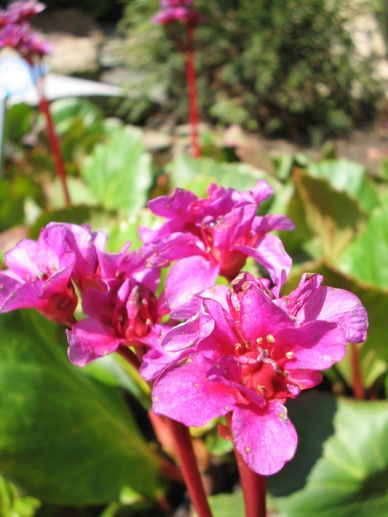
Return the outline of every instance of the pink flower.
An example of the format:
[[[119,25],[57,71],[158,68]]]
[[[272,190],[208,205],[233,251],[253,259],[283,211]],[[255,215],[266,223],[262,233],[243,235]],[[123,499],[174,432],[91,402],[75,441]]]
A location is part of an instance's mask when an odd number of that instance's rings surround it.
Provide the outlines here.
[[[6,10],[0,11],[0,48],[9,47],[18,51],[26,60],[31,60],[34,56],[41,57],[51,52],[52,48],[50,44],[43,39],[37,32],[33,30],[28,22],[30,18],[42,11],[45,5],[32,0],[13,2]]]
[[[268,270],[277,293],[285,280],[291,267],[291,261],[278,237],[268,233],[272,230],[289,230],[293,228],[292,222],[285,216],[272,215],[258,216],[256,214],[261,202],[271,196],[273,192],[270,186],[264,181],[260,181],[250,192],[239,192],[233,189],[224,189],[213,184],[209,188],[209,197],[201,200],[189,191],[178,189],[169,197],[165,195],[149,202],[149,207],[156,215],[166,218],[167,222],[156,230],[141,229],[141,235],[144,242],[155,244],[155,254],[150,260],[153,265],[165,266],[171,261],[176,260],[168,276],[166,284],[166,295],[171,307],[178,306],[192,296],[215,284],[218,274],[230,280],[236,276],[245,264],[247,257],[251,256]]]
[[[74,322],[74,313],[77,303],[77,298],[74,287],[73,282],[81,289],[83,280],[97,269],[97,257],[96,246],[105,246],[104,237],[100,234],[93,234],[88,228],[70,224],[52,223],[41,231],[37,241],[26,239],[21,241],[10,251],[5,256],[5,262],[9,269],[0,273],[0,312],[7,312],[18,309],[27,308],[34,308],[51,320],[68,325]]]
[[[178,360],[166,367],[155,381],[153,389],[153,409],[156,413],[168,416],[188,426],[202,426],[212,419],[231,413],[231,425],[235,445],[250,468],[259,474],[270,475],[280,470],[294,455],[297,444],[297,434],[288,417],[284,404],[288,398],[296,398],[302,390],[314,387],[322,380],[320,370],[327,368],[344,357],[347,342],[363,341],[366,335],[367,317],[365,310],[356,296],[346,291],[322,286],[320,276],[304,276],[298,288],[287,297],[277,298],[260,282],[244,274],[234,283],[232,293],[228,288],[217,286],[215,298],[210,290],[199,297],[204,321],[212,318],[214,325],[210,326],[195,339],[190,338],[192,345],[185,349],[185,330],[180,331],[181,352]],[[176,331],[172,330],[164,335],[162,345],[168,355],[178,351]]]
[[[45,5],[42,3],[35,0],[22,0],[13,2],[9,5],[6,11],[10,19],[14,23],[19,23],[28,20],[45,9]]]
[[[93,360],[116,351],[119,346],[124,343],[141,344],[144,337],[148,335],[154,325],[162,315],[163,307],[156,297],[155,292],[160,276],[159,269],[145,267],[148,256],[147,247],[141,250],[126,253],[126,249],[118,254],[99,253],[99,266],[96,274],[89,279],[83,293],[82,304],[86,318],[73,325],[67,333],[69,346],[68,353],[71,362],[78,366],[84,366]]]
[[[161,0],[160,11],[154,16],[153,21],[158,24],[165,25],[175,22],[179,22],[185,25],[195,25],[202,21],[202,16],[192,8],[192,0]]]

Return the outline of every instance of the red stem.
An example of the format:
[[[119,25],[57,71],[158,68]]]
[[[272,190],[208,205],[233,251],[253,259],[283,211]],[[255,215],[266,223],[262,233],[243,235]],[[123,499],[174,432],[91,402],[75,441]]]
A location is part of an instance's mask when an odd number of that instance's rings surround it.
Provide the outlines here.
[[[56,132],[50,109],[50,106],[45,94],[43,82],[42,78],[40,77],[36,79],[35,84],[38,95],[39,105],[40,110],[44,116],[48,138],[54,160],[55,167],[57,175],[61,183],[65,201],[67,207],[71,207],[71,200],[67,184],[65,167],[63,158],[60,147],[58,136]]]
[[[266,517],[266,478],[254,472],[248,467],[240,453],[238,451],[234,443],[234,450],[238,468],[243,495],[245,510],[245,517]],[[232,436],[231,421],[231,414],[228,414],[227,419]]]
[[[199,517],[212,517],[212,515],[203,486],[192,444],[191,436],[187,427],[176,421],[168,419],[172,436],[185,483],[190,495],[193,506]]]
[[[191,131],[192,155],[195,157],[200,157],[199,134],[198,127],[199,119],[197,105],[197,96],[195,62],[194,30],[194,26],[188,24],[187,29],[187,45],[185,58],[186,72],[186,77],[189,101],[189,112]]]
[[[188,490],[194,507],[199,517],[212,517],[205,492],[204,490],[192,444],[191,437],[188,428],[175,421],[165,417],[163,422],[168,430],[178,458],[184,481]],[[136,369],[140,367],[140,362],[135,353],[130,350],[127,346],[121,345],[117,351],[122,357]],[[162,470],[168,475],[169,474],[175,479],[178,477],[177,472],[171,469],[164,461],[161,466]],[[156,415],[153,415],[154,418],[150,418],[152,425],[157,424],[154,428],[156,436],[162,431],[160,427],[161,423]],[[167,429],[163,429],[164,434]]]
[[[358,400],[363,400],[365,397],[365,393],[362,376],[360,362],[360,357],[358,345],[355,344],[351,346],[351,355],[352,377],[352,388],[354,397]]]

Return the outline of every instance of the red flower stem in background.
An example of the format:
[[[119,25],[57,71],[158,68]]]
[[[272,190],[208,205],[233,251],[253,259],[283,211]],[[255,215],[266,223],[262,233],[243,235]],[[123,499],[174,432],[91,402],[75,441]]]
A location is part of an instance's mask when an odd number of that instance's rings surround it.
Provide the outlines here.
[[[40,110],[44,116],[48,138],[54,160],[55,167],[57,175],[61,183],[65,201],[67,207],[71,207],[71,201],[66,178],[66,172],[58,138],[50,110],[50,106],[45,94],[43,82],[43,78],[36,78],[35,84],[38,95],[39,105]]]
[[[170,419],[168,419],[171,433],[174,443],[176,453],[179,460],[181,471],[194,508],[199,517],[213,517],[211,512],[198,468],[196,457],[194,452],[191,437],[188,428],[180,423]]]
[[[252,471],[247,465],[234,445],[234,450],[238,468],[243,495],[245,510],[245,517],[266,517],[266,478]],[[227,414],[227,419],[231,435],[232,437],[231,418],[231,414]]]
[[[187,25],[187,46],[185,52],[185,57],[186,77],[189,101],[189,113],[191,132],[192,153],[195,158],[200,156],[199,138],[198,125],[199,121],[197,103],[196,75],[195,66],[194,25]]]
[[[351,346],[351,357],[352,379],[352,389],[354,397],[358,400],[363,400],[365,397],[365,392],[363,384],[361,369],[360,362],[360,357],[358,345],[355,344]]]

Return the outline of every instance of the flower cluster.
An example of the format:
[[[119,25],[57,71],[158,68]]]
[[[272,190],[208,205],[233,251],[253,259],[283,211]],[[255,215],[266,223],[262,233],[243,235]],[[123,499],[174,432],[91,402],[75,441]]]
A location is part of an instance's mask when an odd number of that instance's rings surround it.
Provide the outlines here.
[[[149,209],[164,220],[157,229],[141,228],[142,248],[130,251],[128,244],[117,254],[107,253],[104,234],[92,232],[89,227],[69,224],[52,223],[42,230],[37,241],[23,240],[4,257],[8,270],[0,272],[0,313],[32,306],[50,319],[68,326],[69,359],[76,365],[82,366],[121,347],[133,347],[139,359],[141,375],[152,385],[153,411],[189,426],[201,426],[213,419],[228,416],[235,446],[252,470],[263,475],[273,474],[294,456],[298,436],[287,415],[285,402],[321,382],[321,371],[343,358],[347,343],[363,342],[366,336],[367,318],[365,310],[356,296],[344,290],[324,286],[322,275],[305,274],[296,289],[287,295],[281,295],[281,289],[291,268],[291,261],[278,237],[270,232],[274,230],[291,230],[294,226],[286,217],[277,215],[257,215],[260,204],[273,193],[267,182],[259,181],[251,191],[243,192],[210,185],[207,198],[199,198],[189,191],[178,189],[170,196],[162,196],[149,202]],[[249,256],[268,273],[264,279],[242,271]],[[162,287],[160,280],[163,268],[170,268]],[[83,318],[77,321],[76,316],[82,307]],[[217,282],[223,276],[223,286]]]
[[[160,11],[154,16],[153,21],[158,24],[164,25],[168,25],[174,22],[179,22],[188,26],[196,26],[202,19],[201,15],[192,7],[193,0],[161,0]]]
[[[35,31],[31,27],[29,21],[32,17],[44,10],[45,5],[35,0],[21,0],[11,3],[6,10],[0,10],[0,48],[7,47],[13,48],[19,52],[21,56],[30,61],[35,57],[42,57],[51,52],[51,45],[46,41]]]

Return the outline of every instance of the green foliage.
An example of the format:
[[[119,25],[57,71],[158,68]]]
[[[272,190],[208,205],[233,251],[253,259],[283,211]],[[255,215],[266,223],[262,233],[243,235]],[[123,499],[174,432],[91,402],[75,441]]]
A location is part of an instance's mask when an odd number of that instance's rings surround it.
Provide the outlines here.
[[[226,188],[234,188],[240,190],[249,189],[253,187],[259,179],[263,179],[267,176],[263,171],[242,163],[220,163],[208,158],[196,159],[188,156],[178,155],[172,163],[169,170],[171,187],[176,189],[176,187],[189,189],[199,196],[206,196],[208,187],[211,183],[215,183]]]
[[[7,109],[5,120],[5,138],[16,145],[21,145],[21,139],[30,131],[33,118],[33,109],[25,104],[16,104]]]
[[[388,250],[388,205],[383,208],[377,208],[371,214],[365,232],[353,242],[349,246],[345,251],[339,262],[340,268],[346,273],[351,275],[360,281],[378,287],[388,289],[388,266],[387,262]]]
[[[204,15],[207,21],[197,29],[199,92],[201,111],[224,123],[240,123],[251,129],[260,129],[270,135],[282,133],[294,137],[306,137],[315,142],[320,141],[327,135],[336,135],[347,131],[353,127],[354,122],[363,122],[374,113],[375,102],[379,89],[371,75],[371,61],[357,55],[346,26],[354,13],[349,1],[314,0],[303,2],[292,0],[273,1],[269,0],[197,0],[196,6]],[[151,23],[150,19],[158,7],[158,0],[133,0],[128,3],[123,24],[130,35],[128,63],[132,70],[138,70],[137,79],[131,83],[129,104],[131,120],[139,120],[155,106],[174,116],[187,120],[187,107],[182,101],[182,93],[185,89],[183,59],[176,47],[174,38],[184,38],[181,28],[171,28],[167,37],[164,29]]]
[[[97,145],[86,161],[81,172],[91,191],[102,206],[108,210],[115,210],[125,213],[131,213],[146,205],[148,191],[152,181],[151,163],[150,156],[144,150],[141,138],[141,133],[132,128],[126,127],[118,129],[108,136],[106,143]]]
[[[214,517],[233,517],[240,516],[244,515],[244,506],[241,491],[233,494],[221,494],[213,496],[209,499],[212,512]]]
[[[140,434],[128,409],[115,389],[85,376],[82,371],[70,365],[58,340],[57,327],[45,321],[41,316],[29,313],[2,316],[0,321],[1,329],[0,352],[0,389],[2,394],[0,402],[0,467],[3,474],[15,481],[30,494],[46,502],[74,505],[99,504],[117,500],[125,486],[146,497],[154,498],[159,487],[157,461]]]
[[[337,399],[317,393],[307,394],[289,405],[290,417],[296,425],[299,437],[299,446],[294,460],[285,467],[281,473],[270,479],[270,492],[278,498],[275,502],[281,517],[307,517],[313,515],[319,517],[328,517],[334,513],[338,517],[369,516],[382,516],[388,512],[388,494],[386,482],[388,471],[388,453],[385,445],[388,435],[388,405],[387,401],[377,402],[360,402],[343,399]]]

